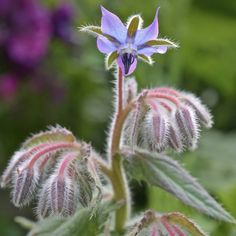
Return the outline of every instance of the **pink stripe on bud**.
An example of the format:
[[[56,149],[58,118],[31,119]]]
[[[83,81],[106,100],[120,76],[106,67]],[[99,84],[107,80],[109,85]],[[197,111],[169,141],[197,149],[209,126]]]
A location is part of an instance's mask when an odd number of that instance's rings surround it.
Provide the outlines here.
[[[162,87],[154,89],[156,92],[165,93],[172,95],[177,97],[181,95],[180,94],[177,90],[171,88],[165,87]]]
[[[174,104],[178,107],[179,105],[179,101],[177,97],[176,99],[176,97],[169,94],[165,94],[163,93],[157,92],[150,90],[147,95],[148,98],[164,99],[165,99],[170,102]]]
[[[177,234],[177,236],[187,236],[187,234],[185,234],[185,232],[180,229],[177,225],[172,225],[172,227]]]
[[[156,224],[153,224],[151,227],[151,231],[149,236],[159,236],[159,234],[158,229]]]
[[[178,236],[175,231],[171,224],[167,222],[169,221],[162,219],[161,218],[161,222],[164,227],[168,233],[168,236]]]

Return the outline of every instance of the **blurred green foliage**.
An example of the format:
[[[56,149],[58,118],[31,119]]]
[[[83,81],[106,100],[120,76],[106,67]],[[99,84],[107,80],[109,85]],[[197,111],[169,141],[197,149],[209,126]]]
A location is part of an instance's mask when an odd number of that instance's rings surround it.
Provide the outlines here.
[[[184,0],[162,0],[156,1],[150,0],[140,1],[116,0],[112,1],[104,0],[82,0],[74,2],[77,16],[74,28],[78,39],[78,46],[65,46],[55,41],[49,50],[48,55],[43,64],[43,72],[46,76],[44,83],[33,83],[34,78],[22,81],[14,98],[9,102],[0,101],[0,171],[1,173],[9,158],[23,140],[31,133],[35,133],[49,125],[58,123],[72,130],[76,136],[92,143],[100,152],[104,152],[105,146],[105,137],[112,112],[112,97],[113,73],[104,71],[104,58],[96,49],[95,39],[76,31],[77,26],[88,24],[99,24],[101,15],[99,7],[100,4],[118,14],[125,21],[130,14],[141,13],[147,25],[152,20],[157,6],[161,6],[159,20],[161,36],[169,36],[180,44],[180,49],[172,51],[163,56],[155,55],[155,65],[151,67],[140,62],[135,74],[140,88],[161,85],[168,85],[191,91],[202,97],[203,101],[211,107],[215,122],[215,128],[220,131],[205,132],[198,151],[184,155],[183,161],[194,176],[236,217],[236,162],[235,158],[236,148],[236,65],[236,4],[235,0],[222,1],[200,0],[196,1]],[[133,194],[137,200],[135,207],[143,209],[144,205],[160,211],[182,211],[198,221],[203,228],[215,236],[225,235],[230,236],[236,235],[235,227],[208,219],[184,206],[160,190],[147,188],[146,195],[139,191]],[[0,235],[7,236],[25,234],[13,221],[14,216],[19,215],[32,216],[31,209],[19,210],[13,207],[9,200],[9,192],[0,190]],[[57,3],[51,0],[44,2],[50,6]],[[60,90],[56,95],[52,93],[55,87]],[[143,203],[146,198],[148,202]]]

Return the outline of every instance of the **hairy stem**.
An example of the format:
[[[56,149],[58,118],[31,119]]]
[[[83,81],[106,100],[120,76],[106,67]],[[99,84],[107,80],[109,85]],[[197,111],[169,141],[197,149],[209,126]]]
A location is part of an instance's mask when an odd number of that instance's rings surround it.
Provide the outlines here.
[[[129,112],[132,108],[132,104],[130,104],[125,108],[123,108],[123,78],[121,69],[119,68],[118,74],[117,89],[117,97],[116,112],[113,129],[112,131],[110,152],[111,170],[112,174],[110,179],[113,187],[114,195],[114,200],[117,202],[121,202],[122,206],[116,211],[115,218],[115,228],[116,232],[122,233],[124,230],[125,224],[128,218],[129,213],[130,209],[129,192],[125,174],[123,170],[123,166],[121,157],[118,153],[120,149],[120,143],[122,130],[124,122]]]

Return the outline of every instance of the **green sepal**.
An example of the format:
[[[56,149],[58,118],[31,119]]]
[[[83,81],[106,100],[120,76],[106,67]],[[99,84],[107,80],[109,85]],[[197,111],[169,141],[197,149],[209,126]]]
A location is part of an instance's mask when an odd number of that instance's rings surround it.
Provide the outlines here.
[[[145,44],[149,46],[155,46],[153,47],[157,46],[155,47],[160,46],[165,46],[175,48],[179,47],[178,46],[177,44],[167,39],[155,39],[153,40],[147,41]]]
[[[147,63],[150,65],[152,65],[154,62],[150,56],[147,56],[143,54],[139,54],[138,57],[138,58]]]
[[[131,17],[127,25],[128,27],[128,36],[130,37],[134,37],[137,31],[140,26],[141,21],[142,21],[140,16],[138,15],[134,15],[136,16]]]
[[[115,61],[116,60],[118,55],[117,52],[118,51],[115,51],[111,53],[106,57],[105,61],[105,65],[107,69],[110,69],[113,65]]]

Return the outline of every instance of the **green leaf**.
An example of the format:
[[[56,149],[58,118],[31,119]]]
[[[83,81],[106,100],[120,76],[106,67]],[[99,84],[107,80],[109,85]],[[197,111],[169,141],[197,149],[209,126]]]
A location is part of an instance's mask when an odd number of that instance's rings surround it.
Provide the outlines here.
[[[139,27],[141,19],[139,18],[142,18],[138,15],[137,15],[135,16],[134,16],[131,18],[129,23],[128,24],[128,35],[129,37],[133,37],[136,33],[136,32]]]
[[[106,68],[109,69],[111,68],[116,59],[118,55],[117,56],[117,51],[115,51],[111,53],[106,57],[105,65],[106,63]]]
[[[151,46],[161,46],[174,47],[174,48],[178,47],[178,45],[171,41],[167,39],[154,39],[156,40],[151,40],[147,42],[146,41],[146,45]]]
[[[103,233],[105,225],[111,212],[115,209],[115,204],[106,202],[97,206],[94,208],[90,207],[88,208],[84,208],[80,210],[69,220],[60,226],[51,236],[69,236],[67,235],[74,236],[80,235],[87,236],[97,236],[102,233]]]
[[[198,182],[177,162],[166,156],[160,154],[154,153],[150,153],[144,150],[133,150],[135,151],[125,150],[123,151],[124,161],[125,166],[127,170],[131,177],[138,180],[144,180],[152,185],[157,186],[165,190],[173,195],[186,204],[197,209],[201,212],[214,218],[224,221],[228,222],[235,223],[235,219],[216,202]]]
[[[41,143],[52,142],[60,141],[65,142],[75,142],[76,140],[76,139],[72,133],[72,132],[66,129],[61,127],[59,125],[55,127],[50,127],[48,131],[37,133],[39,134],[34,135],[30,138],[25,141],[22,145],[22,148],[26,149],[39,144]]]
[[[172,212],[174,213],[169,213],[162,216],[161,218],[166,220],[170,223],[175,224],[173,225],[178,225],[185,229],[194,236],[206,236],[207,234],[202,231],[193,221],[189,219],[185,216],[182,214],[178,212]]]
[[[35,224],[34,226],[28,234],[27,236],[48,236],[52,234],[52,232],[56,230],[62,224],[67,220],[65,219],[64,219],[56,217],[51,217],[44,219],[36,223]]]
[[[32,229],[35,225],[35,222],[23,217],[19,216],[18,216],[14,218],[14,221],[20,225],[22,227],[28,230]]]
[[[97,236],[103,233],[105,225],[107,222],[110,214],[121,205],[110,202],[105,202],[97,205],[93,207],[89,207],[80,209],[75,213],[75,215],[69,218],[65,219],[60,218],[56,217],[50,217],[35,223],[35,225],[29,233],[28,236],[75,236],[79,235],[84,236]]]

